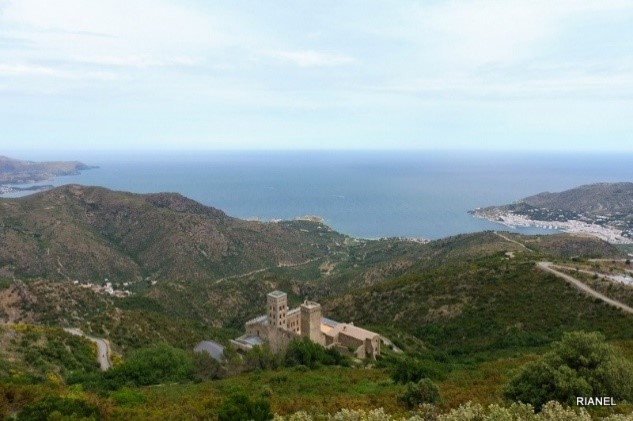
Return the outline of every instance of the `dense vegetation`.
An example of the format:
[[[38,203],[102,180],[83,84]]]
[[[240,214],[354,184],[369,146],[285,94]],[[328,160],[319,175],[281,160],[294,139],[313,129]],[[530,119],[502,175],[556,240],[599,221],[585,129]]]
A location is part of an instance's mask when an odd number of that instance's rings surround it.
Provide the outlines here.
[[[583,346],[570,347],[569,331],[599,332],[609,342],[585,347],[609,358],[593,378],[577,367],[557,373],[574,385],[573,392],[616,391],[620,399],[629,399],[627,389],[612,389],[604,381],[616,367],[627,367],[632,356],[632,317],[584,295],[561,280],[538,269],[534,263],[545,259],[588,268],[595,264],[585,257],[622,257],[620,250],[597,240],[567,236],[523,236],[490,232],[456,236],[424,244],[396,239],[354,240],[333,232],[320,223],[304,221],[269,224],[233,220],[218,211],[174,195],[132,195],[72,186],[22,200],[1,202],[0,263],[0,319],[14,323],[0,326],[0,417],[49,410],[70,417],[97,408],[95,419],[164,419],[267,418],[276,413],[308,420],[349,408],[331,419],[364,419],[361,410],[384,407],[372,420],[406,417],[449,420],[468,414],[487,420],[521,413],[522,419],[543,420],[586,415],[544,403],[553,397],[567,403],[568,396],[553,390],[529,402],[543,411],[536,416],[533,407],[514,405],[507,399],[527,399],[529,392],[543,387],[531,385],[526,379],[542,379],[563,361],[581,359]],[[245,321],[264,312],[265,294],[273,289],[287,290],[290,307],[307,297],[322,302],[325,316],[366,327],[390,338],[395,345],[383,345],[380,359],[359,362],[306,340],[292,342],[285,353],[275,354],[265,345],[241,355],[227,348],[222,363],[191,350],[202,339],[214,339],[224,343],[241,332]],[[99,280],[107,274],[111,281],[123,287],[122,273],[138,275],[126,286],[134,295],[115,297],[96,288],[83,288],[81,274],[66,258],[74,253],[73,244],[94,252],[87,265]],[[88,333],[111,340],[116,366],[104,374],[98,370],[93,343],[65,333],[57,326],[80,327]],[[590,410],[595,416],[630,411],[631,406],[623,401],[614,410]],[[18,210],[31,207],[36,210],[26,219],[18,218]],[[560,344],[539,360],[557,340]],[[216,255],[223,240],[228,248]],[[560,350],[577,349],[576,354]]]
[[[618,353],[616,349],[604,342],[604,337],[596,333],[573,332],[564,335],[561,341],[554,344],[552,350],[536,361],[527,364],[507,386],[504,392],[505,396],[513,400],[531,404],[538,409],[552,399],[570,405],[575,405],[576,397],[605,396],[613,397],[616,402],[633,402],[633,364]]]
[[[426,348],[422,353],[432,352],[461,360],[478,354],[482,357],[525,348],[543,346],[561,338],[563,332],[575,330],[599,330],[611,338],[630,338],[633,334],[633,326],[628,315],[586,296],[553,275],[545,274],[536,268],[532,252],[511,259],[502,252],[494,255],[454,263],[433,271],[408,274],[353,293],[345,294],[328,302],[326,309],[334,318],[349,320],[387,333],[397,345],[407,348],[407,336],[423,339]]]
[[[21,278],[41,277],[50,280],[77,280],[83,283],[103,283],[106,279],[117,284],[138,284],[151,285],[152,281],[183,279],[190,281],[218,279],[264,268],[295,264],[333,254],[345,241],[346,237],[317,222],[291,221],[272,223],[240,220],[176,194],[154,194],[142,195],[111,191],[103,188],[72,185],[58,188],[18,199],[0,199],[0,271]]]
[[[66,333],[62,329],[28,325],[16,325],[0,327],[0,378],[9,378],[14,382],[37,382],[50,381],[55,383],[62,382],[64,378],[81,373],[98,373],[98,366],[95,356],[95,347],[91,342],[83,338]]]

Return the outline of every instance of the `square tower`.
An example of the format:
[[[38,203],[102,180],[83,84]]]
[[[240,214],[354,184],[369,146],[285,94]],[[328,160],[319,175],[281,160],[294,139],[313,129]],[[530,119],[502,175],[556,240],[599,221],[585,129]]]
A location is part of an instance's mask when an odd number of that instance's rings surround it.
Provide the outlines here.
[[[321,333],[321,307],[319,303],[306,301],[300,306],[300,316],[301,336],[306,337],[313,341],[322,345],[325,343]]]
[[[287,329],[287,313],[288,309],[287,302],[287,294],[281,291],[277,290],[267,294],[267,306],[268,324],[270,328],[274,327],[285,330]]]

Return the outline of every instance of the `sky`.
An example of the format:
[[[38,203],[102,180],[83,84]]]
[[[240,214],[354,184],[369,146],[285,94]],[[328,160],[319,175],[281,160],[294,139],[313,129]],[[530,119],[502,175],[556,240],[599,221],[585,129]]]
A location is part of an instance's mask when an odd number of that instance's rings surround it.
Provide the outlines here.
[[[340,149],[363,150],[491,150],[598,151],[633,152],[633,0],[489,0],[361,1],[55,0],[0,0],[0,152],[14,150],[128,150],[132,151]]]

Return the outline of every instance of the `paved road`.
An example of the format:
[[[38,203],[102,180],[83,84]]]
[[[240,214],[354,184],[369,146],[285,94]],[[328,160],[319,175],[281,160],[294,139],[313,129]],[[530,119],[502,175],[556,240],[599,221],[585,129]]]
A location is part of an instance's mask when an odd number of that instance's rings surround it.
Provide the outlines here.
[[[607,297],[599,292],[596,291],[577,279],[553,268],[556,266],[551,262],[542,261],[537,263],[537,267],[542,270],[549,272],[563,279],[585,293],[599,299],[608,304],[620,309],[629,314],[633,314],[633,309],[627,305]]]
[[[97,357],[102,371],[107,371],[111,367],[110,356],[110,349],[109,344],[107,340],[101,338],[97,338],[86,335],[81,329],[75,328],[64,328],[64,331],[71,334],[81,336],[93,342],[97,345],[97,350],[98,354]]]

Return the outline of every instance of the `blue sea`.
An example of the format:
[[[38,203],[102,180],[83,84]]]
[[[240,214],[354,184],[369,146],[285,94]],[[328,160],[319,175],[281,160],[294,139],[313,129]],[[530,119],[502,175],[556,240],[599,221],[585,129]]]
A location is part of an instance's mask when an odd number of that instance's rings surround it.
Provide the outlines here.
[[[473,217],[466,211],[479,207],[509,203],[543,191],[557,192],[584,184],[599,182],[633,181],[633,154],[460,152],[219,152],[126,154],[84,153],[34,157],[20,156],[21,159],[52,159],[77,160],[100,167],[74,176],[58,177],[50,183],[57,185],[72,183],[103,186],[112,189],[142,193],[151,192],[176,192],[240,218],[289,219],[305,215],[319,215],[335,230],[355,237],[372,238],[397,236],[436,239],[456,234],[509,228]],[[524,233],[541,233],[549,231],[529,228],[518,230]]]

